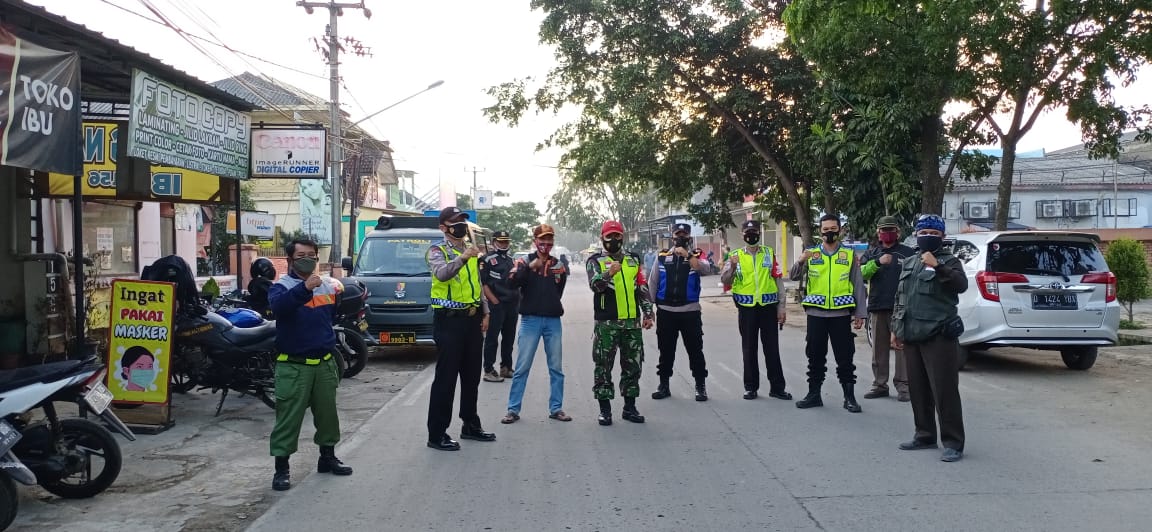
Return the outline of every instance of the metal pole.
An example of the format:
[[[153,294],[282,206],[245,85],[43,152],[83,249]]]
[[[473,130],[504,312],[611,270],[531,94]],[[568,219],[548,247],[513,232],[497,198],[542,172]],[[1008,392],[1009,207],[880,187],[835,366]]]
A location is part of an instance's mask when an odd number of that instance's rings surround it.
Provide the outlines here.
[[[237,284],[236,291],[243,290],[244,285],[242,281],[243,277],[242,250],[243,239],[242,236],[242,206],[241,195],[242,187],[241,180],[235,178],[234,191],[236,196],[235,201],[236,245],[236,280]]]
[[[1118,227],[1118,179],[1116,173],[1116,162],[1114,158],[1112,167],[1114,186],[1112,211],[1114,222],[1114,229]]]
[[[331,167],[332,189],[331,197],[332,211],[332,222],[330,264],[339,264],[342,256],[341,247],[342,209],[343,205],[341,192],[342,182],[342,160],[343,156],[342,143],[341,118],[339,106],[339,63],[338,59],[339,49],[337,22],[338,24],[338,8],[333,1],[329,5],[330,20],[329,43],[330,92],[331,152]]]
[[[85,257],[83,251],[83,227],[82,218],[83,214],[82,175],[76,174],[73,180],[72,215],[74,241],[73,246],[73,252],[75,264],[74,286],[75,296],[75,332],[72,358],[79,359],[84,356],[84,349],[86,342],[86,312],[84,296],[85,275],[84,264]]]

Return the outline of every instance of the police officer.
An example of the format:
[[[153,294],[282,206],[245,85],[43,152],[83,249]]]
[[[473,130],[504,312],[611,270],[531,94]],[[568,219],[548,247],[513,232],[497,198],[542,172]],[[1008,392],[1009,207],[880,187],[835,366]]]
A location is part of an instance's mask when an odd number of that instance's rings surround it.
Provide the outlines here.
[[[770,389],[769,397],[791,401],[792,395],[785,391],[786,385],[779,353],[779,330],[786,321],[785,290],[781,277],[782,273],[772,248],[760,244],[761,224],[758,220],[745,221],[742,227],[744,240],[748,246],[732,251],[721,273],[721,283],[730,287],[738,312],[738,325],[741,336],[744,367],[744,399],[752,400],[758,397],[759,382],[758,342],[763,346],[765,362]]]
[[[806,353],[808,360],[808,394],[795,404],[801,409],[822,406],[821,389],[827,370],[827,354],[830,341],[837,365],[837,375],[844,392],[843,408],[855,414],[862,411],[854,396],[855,368],[853,361],[855,343],[852,328],[861,329],[866,317],[866,293],[859,265],[851,248],[842,247],[839,242],[841,226],[838,216],[829,214],[820,219],[821,246],[807,250],[793,267],[791,278],[796,281],[806,278],[808,291],[802,301],[807,317]]]
[[[915,432],[913,440],[899,444],[901,450],[937,449],[936,415],[939,419],[939,441],[945,448],[940,460],[954,463],[962,458],[965,438],[961,401],[958,388],[958,338],[963,331],[963,324],[957,314],[958,296],[967,290],[968,282],[961,262],[941,247],[945,231],[944,221],[937,215],[924,215],[916,223],[918,254],[903,261],[893,318],[893,344],[904,349],[909,378],[909,388],[914,416]],[[914,320],[908,312],[914,308]]]
[[[897,218],[884,215],[877,224],[877,235],[881,246],[870,248],[861,257],[861,272],[864,280],[868,283],[868,309],[873,330],[873,353],[872,366],[874,377],[872,388],[864,395],[865,399],[888,397],[890,393],[888,388],[889,364],[891,357],[890,326],[902,261],[914,254],[913,249],[899,242],[900,233]],[[892,381],[897,391],[897,399],[902,402],[909,401],[908,380],[903,351],[895,348],[895,366]]]
[[[488,307],[483,297],[478,260],[479,249],[464,240],[468,235],[468,215],[454,206],[440,210],[439,228],[445,235],[445,240],[431,246],[427,252],[432,278],[431,302],[434,309],[433,332],[438,354],[434,379],[431,388],[427,423],[428,433],[427,446],[436,450],[455,451],[460,449],[459,443],[449,437],[446,431],[450,425],[457,377],[460,381],[461,406],[459,411],[462,422],[461,438],[482,441],[495,441],[496,435],[483,429],[477,411],[478,388],[481,376],[483,336],[489,324]]]
[[[705,382],[708,375],[703,349],[702,313],[699,301],[701,286],[700,276],[707,272],[710,266],[701,259],[701,250],[690,248],[691,225],[680,222],[673,227],[673,248],[657,257],[648,277],[649,291],[654,296],[657,307],[656,332],[660,354],[658,368],[660,383],[652,398],[662,399],[670,396],[669,382],[673,372],[678,337],[682,337],[696,388],[695,401],[708,401]]]
[[[318,245],[310,240],[296,239],[286,246],[290,272],[269,288],[269,305],[277,317],[275,342],[279,353],[275,369],[276,421],[270,437],[270,454],[275,458],[274,491],[290,490],[289,458],[296,450],[304,414],[310,407],[316,431],[314,441],[321,448],[317,472],[338,475],[351,475],[353,471],[334,456],[334,446],[341,440],[336,400],[336,389],[340,379],[340,371],[332,355],[336,342],[333,326],[337,299],[344,286],[334,279],[323,279],[315,272],[318,260]]]
[[[619,221],[609,220],[602,225],[603,252],[594,254],[585,263],[593,298],[595,320],[593,345],[594,373],[594,394],[600,405],[599,425],[605,426],[612,425],[611,399],[615,398],[611,374],[616,351],[620,352],[620,388],[625,404],[621,418],[636,423],[642,423],[646,420],[637,410],[634,400],[638,397],[643,355],[642,329],[650,329],[654,323],[648,286],[641,268],[641,258],[638,254],[624,251],[624,228]]]
[[[513,269],[514,261],[509,255],[511,240],[508,231],[495,231],[492,236],[494,252],[487,255],[481,263],[483,290],[490,311],[488,329],[485,336],[483,361],[484,373],[483,380],[490,382],[501,382],[506,378],[512,378],[512,354],[518,320],[520,293],[509,281],[509,272]],[[494,366],[498,346],[500,353],[500,370],[498,374]]]

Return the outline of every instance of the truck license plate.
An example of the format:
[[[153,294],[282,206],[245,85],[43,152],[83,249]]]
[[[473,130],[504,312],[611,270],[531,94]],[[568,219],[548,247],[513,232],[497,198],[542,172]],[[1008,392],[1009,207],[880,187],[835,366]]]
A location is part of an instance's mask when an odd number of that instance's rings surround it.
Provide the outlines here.
[[[414,332],[384,332],[380,334],[380,343],[386,345],[399,345],[416,344],[416,336]]]
[[[93,386],[84,396],[84,400],[96,414],[101,414],[106,410],[113,400],[113,395],[103,383],[97,382]]]

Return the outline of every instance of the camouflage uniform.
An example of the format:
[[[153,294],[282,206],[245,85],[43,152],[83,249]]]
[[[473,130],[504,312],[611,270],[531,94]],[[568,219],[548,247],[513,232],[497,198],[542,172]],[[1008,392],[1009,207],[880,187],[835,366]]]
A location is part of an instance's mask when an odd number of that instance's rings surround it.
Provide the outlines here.
[[[596,319],[593,344],[594,378],[594,395],[597,400],[610,400],[614,398],[612,375],[617,350],[620,350],[620,391],[623,398],[636,398],[639,394],[639,382],[644,355],[642,320],[652,318],[653,310],[650,300],[648,284],[643,273],[641,258],[630,252],[614,258],[601,254],[596,254],[589,258],[586,264],[590,286],[595,293],[594,303]],[[620,319],[615,306],[615,298],[603,296],[611,291],[607,288],[610,282],[604,279],[600,259],[633,260],[637,269],[633,295],[629,298],[638,306],[637,317]]]

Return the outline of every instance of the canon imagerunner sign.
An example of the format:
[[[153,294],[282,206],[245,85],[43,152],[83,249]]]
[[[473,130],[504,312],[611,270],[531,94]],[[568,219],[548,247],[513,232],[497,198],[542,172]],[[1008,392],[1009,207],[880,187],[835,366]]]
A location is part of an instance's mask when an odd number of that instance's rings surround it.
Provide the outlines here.
[[[311,179],[326,179],[326,130],[319,128],[314,129],[294,128],[263,128],[257,127],[252,130],[252,140],[251,173],[253,177]]]

